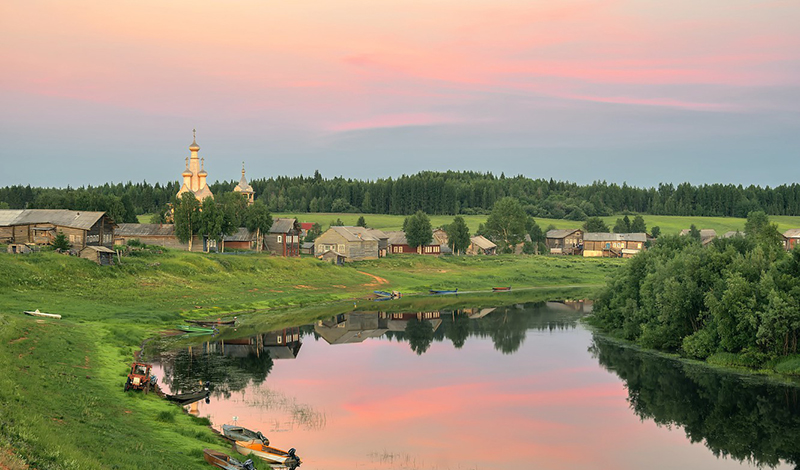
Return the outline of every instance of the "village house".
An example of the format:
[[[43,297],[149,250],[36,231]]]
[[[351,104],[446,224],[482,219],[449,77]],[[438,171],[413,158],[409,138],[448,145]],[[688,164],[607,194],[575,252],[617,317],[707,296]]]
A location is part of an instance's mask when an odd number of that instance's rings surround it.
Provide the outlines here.
[[[264,235],[264,241],[265,249],[275,255],[287,257],[295,257],[300,255],[300,232],[301,228],[297,219],[291,218],[275,218],[268,234]]]
[[[115,244],[123,245],[127,244],[130,240],[137,240],[142,243],[148,245],[152,245],[175,249],[188,250],[188,243],[182,243],[175,237],[173,224],[146,224],[124,223],[119,225],[115,231]],[[203,250],[203,246],[201,238],[196,236],[193,242],[193,251],[199,252]]]
[[[79,255],[81,258],[88,259],[99,265],[113,265],[113,258],[115,254],[115,251],[105,246],[87,246],[79,251]]]
[[[51,245],[57,235],[63,233],[70,245],[75,249],[80,250],[87,246],[112,246],[114,242],[114,231],[117,225],[105,212],[35,209],[25,210],[0,210],[0,243],[13,244]]]
[[[701,245],[706,246],[714,240],[717,236],[717,232],[713,229],[699,229]],[[680,236],[687,236],[691,233],[691,229],[684,229],[680,231]]]
[[[790,229],[783,233],[784,243],[784,248],[788,251],[793,250],[800,242],[800,229]]]
[[[583,238],[584,232],[580,229],[557,229],[547,231],[546,236],[546,244],[551,254],[580,255],[583,249]]]
[[[628,258],[645,249],[645,244],[647,241],[647,233],[585,233],[583,238],[584,242],[583,257],[621,257]]]
[[[470,244],[466,251],[466,254],[473,255],[497,255],[497,245],[483,236],[481,235],[470,237]]]
[[[313,229],[313,227],[314,223],[308,222],[303,222],[299,224],[301,228],[300,232],[300,237],[305,238],[307,236],[309,231]]]
[[[414,248],[409,245],[407,241],[405,232],[401,231],[388,231],[390,232],[385,232],[388,237],[388,251],[392,254],[412,254],[435,255],[439,255],[441,252],[441,245],[434,240],[429,244]]]
[[[433,231],[433,240],[437,243],[442,246],[448,246],[449,238],[447,233],[443,228],[438,228]]]
[[[319,257],[325,256],[326,252],[333,252],[337,255],[342,256],[347,261],[354,261],[370,259],[378,259],[380,255],[379,244],[379,240],[374,230],[361,227],[347,226],[332,226],[325,232],[316,238],[314,249],[315,256]]]
[[[223,237],[223,250],[228,249],[253,250],[257,248],[257,242],[255,234],[250,232],[246,227],[239,227],[235,233]]]

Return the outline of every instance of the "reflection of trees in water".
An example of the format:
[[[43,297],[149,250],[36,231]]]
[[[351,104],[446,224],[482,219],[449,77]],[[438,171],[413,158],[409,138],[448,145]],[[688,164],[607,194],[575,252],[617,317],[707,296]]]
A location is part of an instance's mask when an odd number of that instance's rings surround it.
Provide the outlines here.
[[[619,346],[597,337],[589,350],[603,367],[615,373],[626,383],[632,410],[643,419],[651,419],[661,426],[682,426],[691,442],[703,442],[717,456],[724,456],[761,465],[776,466],[782,459],[798,466],[800,462],[800,392],[797,387],[749,381],[733,374],[720,373],[701,366],[686,365],[678,361],[660,357]]]
[[[298,426],[303,429],[308,430],[321,430],[325,428],[327,421],[326,413],[315,409],[311,405],[297,403],[296,397],[290,397],[283,393],[262,387],[254,390],[252,394],[244,400],[250,407],[257,407],[263,410],[274,410],[287,412],[292,420],[288,423],[291,428]]]
[[[434,337],[434,330],[432,325],[429,321],[413,318],[408,320],[405,327],[405,336],[409,343],[411,348],[417,355],[421,355],[429,349]]]
[[[174,393],[182,393],[197,390],[201,381],[206,384],[214,395],[221,395],[227,398],[234,392],[244,389],[250,383],[261,384],[272,370],[273,362],[268,352],[249,351],[242,355],[223,354],[221,349],[208,351],[206,345],[169,353],[167,357],[162,357],[165,373],[164,380]]]

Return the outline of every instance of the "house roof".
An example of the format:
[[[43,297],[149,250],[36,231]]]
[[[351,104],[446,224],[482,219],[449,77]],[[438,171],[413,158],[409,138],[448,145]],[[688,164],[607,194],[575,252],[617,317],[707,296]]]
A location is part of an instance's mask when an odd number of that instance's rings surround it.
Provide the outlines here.
[[[599,232],[595,233],[584,233],[584,241],[626,241],[647,242],[647,233],[608,233]]]
[[[272,226],[270,229],[270,233],[287,233],[291,231],[295,228],[295,224],[297,224],[297,220],[293,218],[275,218]]]
[[[330,229],[342,236],[348,241],[353,241],[370,240],[377,241],[378,237],[373,234],[371,229],[367,229],[362,227],[348,226],[331,226]]]
[[[116,252],[115,251],[104,246],[87,246],[81,251],[86,250],[91,250],[99,252],[110,253],[114,254]]]
[[[389,235],[381,230],[371,228],[367,228],[368,233],[380,240],[383,239],[388,241]]]
[[[254,235],[248,229],[244,227],[239,227],[236,232],[230,235],[225,236],[224,239],[225,242],[248,241],[254,240]]]
[[[306,230],[311,230],[313,227],[314,223],[308,222],[304,223],[300,223],[301,229]]]
[[[136,237],[137,236],[174,236],[174,224],[146,224],[124,223],[118,225],[117,229],[115,231],[116,236]]]
[[[783,233],[783,237],[790,238],[800,238],[800,229],[790,229]]]
[[[724,233],[721,237],[722,238],[732,238],[738,236],[744,236],[744,233],[743,233],[739,231],[729,231]],[[795,229],[799,232],[798,236],[800,236],[800,229]],[[783,235],[786,236],[786,234]]]
[[[495,248],[498,246],[486,238],[480,235],[476,236],[470,238],[470,242],[482,249],[488,249]]]
[[[28,209],[26,210],[0,210],[0,226],[6,226],[36,224],[47,223],[54,225],[88,230],[101,218],[107,214],[104,212],[59,210],[47,209]]]
[[[546,232],[546,238],[560,239],[568,236],[580,230],[581,229],[553,229],[555,230],[550,230]]]
[[[314,242],[304,242],[301,244],[301,248],[304,249],[310,249],[314,248],[315,244]]]
[[[401,231],[388,231],[384,233],[388,236],[388,243],[391,245],[407,245],[408,243],[406,237],[405,232]]]
[[[336,256],[344,258],[347,258],[347,256],[336,251],[332,250],[326,250],[326,251],[322,253],[317,255],[319,257],[327,257]]]
[[[700,231],[699,229],[701,239],[713,238],[717,236],[716,230],[712,229],[701,229]],[[681,236],[686,236],[692,231],[689,229],[683,229],[680,233]]]

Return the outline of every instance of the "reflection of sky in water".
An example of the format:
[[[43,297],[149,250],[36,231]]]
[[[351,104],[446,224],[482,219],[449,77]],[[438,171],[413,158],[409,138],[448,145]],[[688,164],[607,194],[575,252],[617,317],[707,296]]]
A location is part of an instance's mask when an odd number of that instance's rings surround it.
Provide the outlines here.
[[[226,402],[212,397],[211,404],[198,403],[199,416],[210,416],[216,428],[238,417],[238,425],[263,431],[277,448],[297,447],[304,469],[426,470],[453,469],[556,469],[729,468],[747,466],[732,459],[718,459],[701,444],[689,444],[682,429],[658,428],[651,420],[642,421],[630,410],[627,390],[617,376],[601,368],[589,352],[591,332],[580,327],[554,330],[528,329],[520,348],[513,355],[497,352],[490,337],[470,336],[459,351],[447,340],[432,343],[426,354],[416,355],[407,342],[390,341],[385,337],[367,339],[360,343],[331,345],[310,335],[304,336],[302,348],[295,359],[276,360],[265,382],[234,393]]]

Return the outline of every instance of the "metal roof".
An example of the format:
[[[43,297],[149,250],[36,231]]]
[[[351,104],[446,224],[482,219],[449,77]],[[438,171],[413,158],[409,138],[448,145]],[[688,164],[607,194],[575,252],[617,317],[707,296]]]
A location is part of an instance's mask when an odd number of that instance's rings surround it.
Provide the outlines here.
[[[550,238],[559,239],[564,238],[580,230],[581,229],[553,229],[555,230],[550,230],[546,232],[546,238]]]
[[[713,238],[717,236],[716,230],[712,229],[700,229],[699,231],[701,239]],[[681,236],[685,236],[689,234],[690,234],[691,230],[689,229],[683,229],[680,233]]]
[[[470,238],[471,243],[477,246],[482,249],[487,249],[496,248],[497,246],[496,244],[484,237],[480,235],[474,236]]]
[[[292,218],[275,218],[272,226],[270,229],[270,233],[287,233],[295,229],[295,224],[299,225],[296,219]]]
[[[115,231],[115,236],[135,237],[138,236],[161,236],[168,237],[174,235],[174,224],[147,224],[123,223],[118,225],[117,229]]]
[[[600,232],[596,233],[584,233],[584,241],[626,241],[647,242],[647,233],[607,233]]]
[[[388,245],[407,245],[408,243],[406,237],[405,232],[401,231],[389,231],[384,233],[388,236]]]
[[[48,223],[59,226],[88,230],[101,218],[105,215],[105,212],[83,211],[57,210],[53,209],[29,209],[25,210],[0,210],[0,226],[26,225],[35,224]]]
[[[342,236],[348,241],[356,241],[365,240],[376,241],[379,239],[372,232],[373,229],[366,229],[362,227],[346,226],[331,226],[330,229]]]

